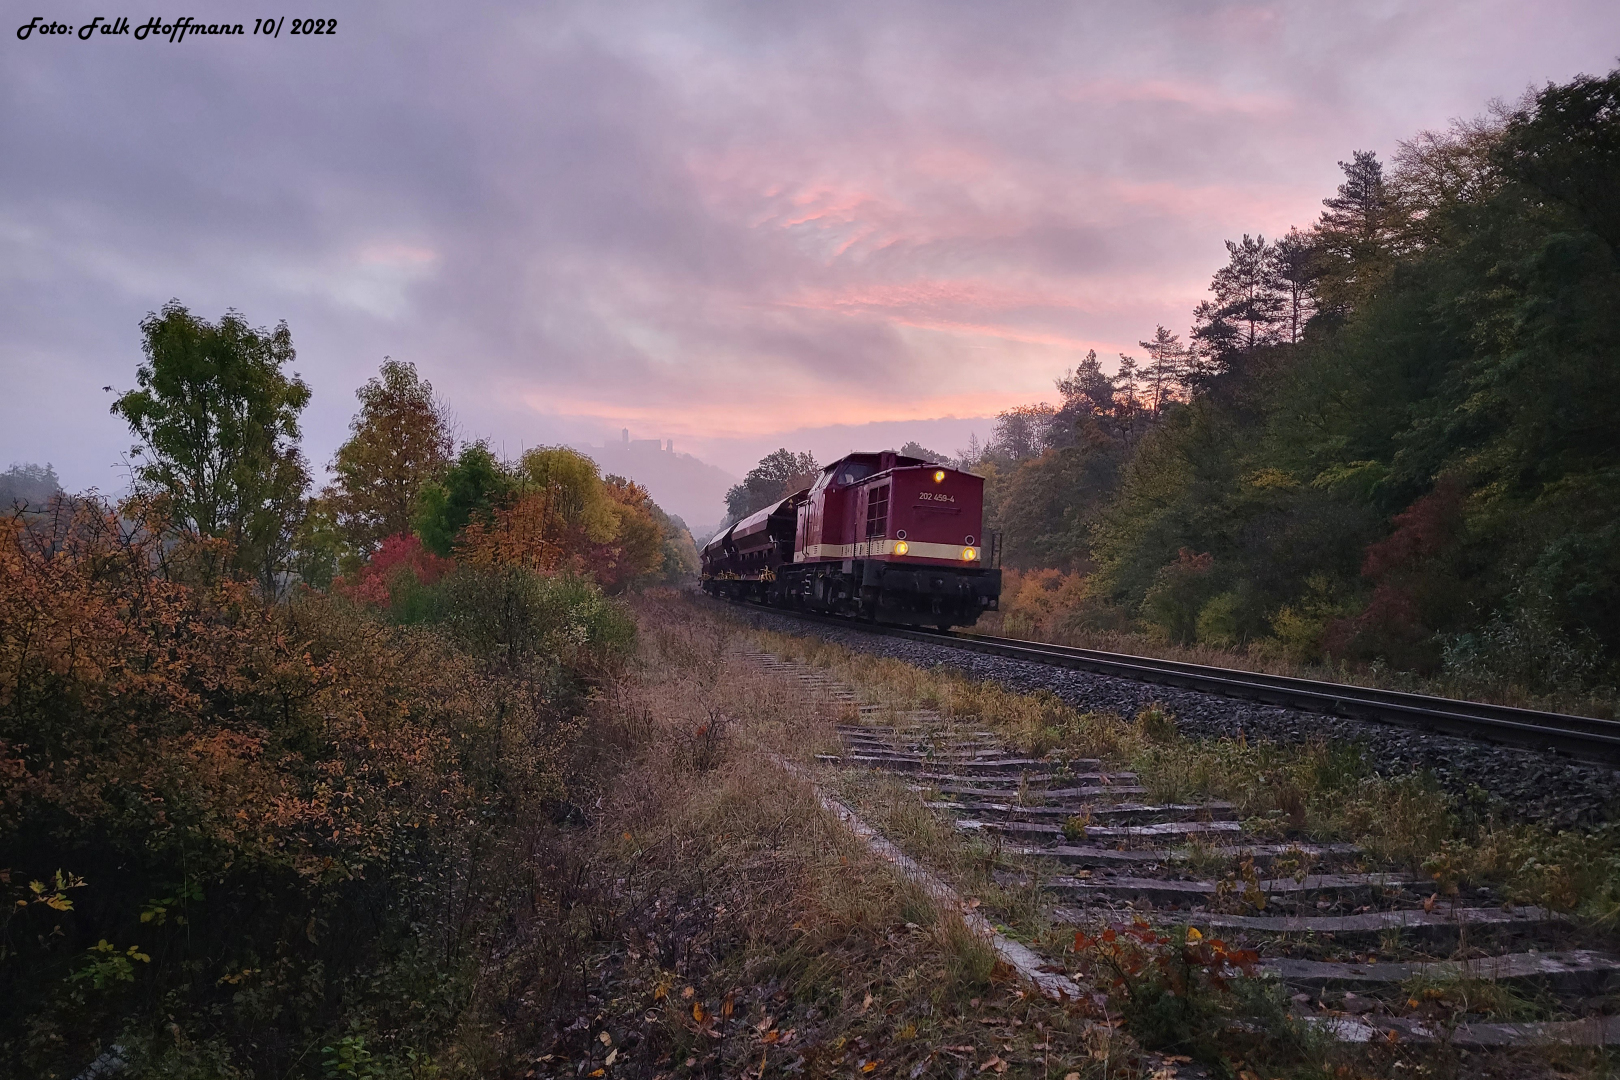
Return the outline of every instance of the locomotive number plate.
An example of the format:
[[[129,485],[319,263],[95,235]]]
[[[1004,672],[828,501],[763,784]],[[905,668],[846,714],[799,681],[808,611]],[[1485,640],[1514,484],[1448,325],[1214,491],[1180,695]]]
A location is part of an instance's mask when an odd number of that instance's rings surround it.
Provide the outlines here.
[[[938,503],[953,503],[956,501],[953,495],[942,493],[937,493],[924,491],[919,493],[919,500],[928,501],[932,501]]]

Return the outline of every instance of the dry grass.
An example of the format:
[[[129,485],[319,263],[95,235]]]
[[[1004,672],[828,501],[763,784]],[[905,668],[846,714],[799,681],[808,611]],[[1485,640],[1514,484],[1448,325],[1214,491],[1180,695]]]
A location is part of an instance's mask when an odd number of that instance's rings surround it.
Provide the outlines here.
[[[1127,1077],[1137,1071],[1133,1052],[1080,1005],[1059,1006],[1030,995],[997,966],[987,943],[869,851],[817,803],[807,784],[791,780],[772,762],[769,751],[805,761],[836,744],[839,708],[735,658],[744,641],[732,625],[672,595],[637,600],[642,646],[638,672],[597,705],[591,764],[606,778],[578,838],[585,888],[573,906],[578,977],[569,996],[551,995],[544,1022],[529,1017],[532,1075],[682,1077],[751,1075],[965,1077],[979,1072],[1060,1078],[1071,1072]],[[909,792],[891,797],[883,824],[918,842],[936,828]]]

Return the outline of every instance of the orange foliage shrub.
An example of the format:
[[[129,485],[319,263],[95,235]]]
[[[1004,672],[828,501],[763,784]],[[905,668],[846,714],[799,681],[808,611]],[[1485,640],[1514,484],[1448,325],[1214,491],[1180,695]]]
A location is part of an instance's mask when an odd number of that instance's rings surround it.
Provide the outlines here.
[[[524,494],[511,507],[494,511],[490,523],[474,522],[464,529],[456,547],[457,558],[477,567],[515,566],[547,573],[565,571],[592,578],[609,594],[620,592],[636,579],[651,573],[661,566],[663,531],[650,510],[650,497],[645,487],[611,476],[602,482],[607,522],[571,520],[558,511],[549,492],[542,490]]]
[[[1003,614],[1005,631],[1009,636],[1031,638],[1050,638],[1055,634],[1064,617],[1081,606],[1088,596],[1086,575],[1078,573],[1067,573],[1053,569],[1027,570],[1008,569],[1003,572],[1003,587],[1000,609]]]
[[[363,993],[387,942],[412,941],[440,958],[417,1003],[434,1001],[471,924],[472,881],[492,872],[506,825],[531,819],[562,796],[560,763],[573,730],[532,681],[484,665],[433,631],[385,625],[355,605],[308,591],[288,604],[267,605],[243,584],[211,580],[207,555],[96,506],[82,506],[51,521],[0,520],[0,890],[6,911],[0,962],[0,1055],[34,1075],[72,1075],[117,1036],[158,1056],[211,1041],[258,1073],[282,1075],[353,994]],[[354,592],[391,573],[438,574],[443,564],[403,539],[383,551]],[[397,1017],[400,1033],[422,1017]],[[51,881],[84,882],[65,892]]]
[[[487,568],[495,566],[516,566],[545,573],[554,572],[565,564],[570,539],[577,546],[580,538],[567,536],[570,531],[563,517],[555,511],[547,491],[524,494],[513,506],[494,510],[491,522],[474,521],[462,531],[455,547],[457,556],[470,565]]]

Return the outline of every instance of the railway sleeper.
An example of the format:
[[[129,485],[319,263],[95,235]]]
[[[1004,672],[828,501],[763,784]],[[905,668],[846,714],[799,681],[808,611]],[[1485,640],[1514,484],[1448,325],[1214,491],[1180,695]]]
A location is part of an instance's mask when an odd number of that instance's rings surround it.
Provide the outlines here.
[[[1062,897],[1074,899],[1099,898],[1178,905],[1206,903],[1231,892],[1234,883],[1209,880],[1178,880],[1174,878],[1121,876],[1031,878],[1015,874],[997,874],[998,881],[1007,886],[1026,888],[1034,885]],[[1312,875],[1299,882],[1291,878],[1261,880],[1256,885],[1268,905],[1298,905],[1308,903],[1349,903],[1370,900],[1386,903],[1414,880],[1375,875]],[[1240,892],[1243,882],[1235,883]]]
[[[856,767],[878,768],[887,771],[917,771],[927,767],[946,765],[953,769],[965,770],[971,773],[1015,774],[1050,767],[1050,763],[1026,758],[1006,758],[995,760],[982,760],[972,759],[958,760],[916,755],[865,753],[850,753],[840,758],[833,755],[817,755],[819,760]]]
[[[1126,784],[1099,785],[1053,789],[1031,785],[1024,787],[1020,801],[1016,804],[1025,806],[1044,805],[1053,799],[1086,799],[1147,794],[1148,788]],[[907,785],[911,790],[936,792],[941,795],[963,796],[994,801],[1018,794],[1020,789],[1011,786],[1001,789],[973,786],[945,785],[915,785]]]
[[[1277,935],[1311,934],[1340,936],[1379,935],[1392,930],[1415,933],[1438,930],[1450,933],[1466,928],[1507,928],[1542,931],[1568,926],[1569,920],[1561,914],[1534,906],[1510,908],[1496,907],[1420,908],[1405,908],[1338,916],[1293,916],[1238,915],[1209,912],[1190,913],[1185,921],[1191,925],[1217,930],[1242,930]]]
[[[1591,950],[1530,951],[1460,960],[1442,960],[1399,962],[1345,963],[1279,958],[1261,960],[1262,969],[1297,987],[1332,988],[1396,986],[1418,978],[1448,981],[1464,979],[1497,982],[1531,983],[1564,993],[1598,994],[1620,981],[1620,957]]]
[[[990,731],[955,731],[945,732],[936,727],[917,725],[901,728],[870,725],[837,725],[837,731],[841,738],[869,740],[927,740],[931,742],[958,741],[999,747],[1004,745]],[[881,710],[885,706],[863,705],[862,710]]]
[[[1087,839],[1112,840],[1124,845],[1134,841],[1148,844],[1169,838],[1204,835],[1234,834],[1241,832],[1241,825],[1233,821],[1181,821],[1137,826],[1087,826],[1084,833]],[[969,832],[987,832],[1033,836],[1064,837],[1063,827],[1058,825],[1014,820],[990,821],[962,818],[956,821],[956,828]]]
[[[1134,780],[1136,775],[1129,773],[1093,773],[1074,774],[1026,773],[1015,775],[989,775],[969,776],[947,773],[920,773],[909,775],[908,779],[923,781],[933,784],[955,784],[985,788],[1000,788],[1004,794],[1021,786],[1042,786],[1054,783],[1080,781],[1095,781],[1102,784],[1110,784],[1119,779],[1127,781]]]
[[[1438,1043],[1461,1049],[1516,1048],[1561,1046],[1592,1047],[1620,1045],[1620,1016],[1594,1015],[1581,1020],[1514,1023],[1467,1023],[1449,1027],[1407,1018],[1377,1016],[1361,1017],[1342,1016],[1306,1017],[1307,1021],[1343,1043],[1391,1042]]]
[[[1143,825],[1178,822],[1189,817],[1205,820],[1229,820],[1233,813],[1230,807],[1210,807],[1206,805],[1178,804],[1161,805],[1140,803],[1092,804],[1080,807],[1025,806],[1001,803],[974,802],[932,801],[924,804],[927,808],[958,814],[964,814],[981,821],[1065,822],[1078,817],[1098,821]],[[1090,836],[1095,828],[1089,824],[1070,830]]]
[[[1139,848],[1125,849],[1093,844],[1064,844],[1052,846],[1003,845],[1002,854],[1050,861],[1083,868],[1128,865],[1174,864],[1190,860],[1193,853],[1187,848]],[[1282,857],[1323,861],[1354,858],[1362,854],[1362,849],[1351,844],[1302,845],[1295,844],[1239,844],[1207,848],[1197,854],[1202,858],[1213,858],[1235,862],[1246,858],[1260,867]]]

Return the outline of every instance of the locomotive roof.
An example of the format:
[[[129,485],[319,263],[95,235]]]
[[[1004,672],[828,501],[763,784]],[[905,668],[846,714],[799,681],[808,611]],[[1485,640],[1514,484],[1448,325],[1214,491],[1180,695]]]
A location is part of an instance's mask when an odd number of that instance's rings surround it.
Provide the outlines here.
[[[880,459],[886,456],[891,456],[893,460],[891,468],[935,464],[926,460],[884,451],[877,452],[853,452],[835,460],[822,468],[821,472],[825,473],[833,471],[840,466],[853,459]]]
[[[836,460],[823,468],[815,486],[817,490],[830,486],[831,476],[842,466],[853,461],[872,468],[871,472],[854,478],[844,483],[862,483],[891,473],[899,469],[939,467],[970,476],[978,475],[945,462],[934,462],[886,451],[852,453]],[[890,459],[886,467],[881,467],[885,458]]]

